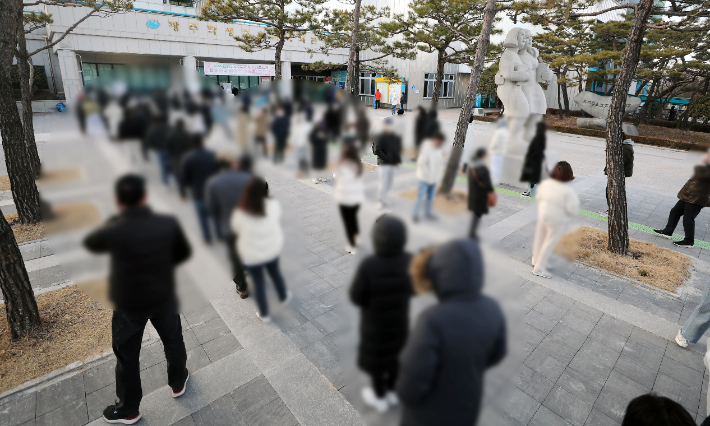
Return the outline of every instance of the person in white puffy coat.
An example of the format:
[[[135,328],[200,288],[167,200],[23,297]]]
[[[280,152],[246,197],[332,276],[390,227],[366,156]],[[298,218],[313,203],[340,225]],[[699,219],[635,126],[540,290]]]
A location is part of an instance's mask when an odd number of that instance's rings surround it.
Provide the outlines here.
[[[431,137],[422,144],[417,161],[417,167],[416,176],[419,181],[417,197],[414,206],[413,219],[416,223],[419,219],[419,211],[423,200],[426,196],[425,207],[425,216],[430,219],[435,219],[432,212],[433,201],[436,185],[439,181],[442,175],[444,169],[445,153],[442,147],[444,137],[440,132],[436,132]]]
[[[559,161],[548,178],[540,184],[536,195],[538,202],[538,220],[533,247],[532,263],[533,267],[532,274],[546,278],[552,278],[547,269],[549,258],[561,237],[567,231],[572,218],[577,215],[580,205],[579,197],[569,183],[574,177],[572,169],[569,163],[565,161]]]
[[[363,166],[356,147],[350,143],[343,146],[341,158],[337,166],[334,176],[335,181],[334,196],[335,200],[338,204],[340,212],[344,225],[348,242],[345,249],[348,253],[355,254],[359,235],[359,228],[357,218],[357,213],[362,202],[364,201]]]
[[[499,184],[503,171],[503,162],[507,147],[508,135],[507,120],[502,117],[495,121],[496,128],[489,146],[488,151],[490,162],[491,182],[495,185]]]

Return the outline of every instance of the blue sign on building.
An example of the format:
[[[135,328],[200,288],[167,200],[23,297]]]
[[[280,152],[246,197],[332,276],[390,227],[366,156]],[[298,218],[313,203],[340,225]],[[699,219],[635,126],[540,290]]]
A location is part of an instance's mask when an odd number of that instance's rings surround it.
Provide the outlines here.
[[[160,27],[160,24],[158,20],[156,19],[150,19],[152,20],[148,20],[146,24],[149,28],[154,29],[156,29]]]

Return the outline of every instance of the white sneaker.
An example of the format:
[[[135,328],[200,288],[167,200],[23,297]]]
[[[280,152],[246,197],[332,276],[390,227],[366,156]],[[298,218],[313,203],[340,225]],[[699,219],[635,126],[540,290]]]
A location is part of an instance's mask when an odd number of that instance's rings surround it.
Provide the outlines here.
[[[687,348],[689,345],[689,343],[686,338],[683,337],[680,330],[679,330],[675,338],[675,342],[681,347],[683,348]]]
[[[521,193],[521,196],[526,197],[531,197],[531,192],[529,191],[525,191]]]
[[[312,181],[314,184],[318,184],[319,182],[319,180],[317,179],[312,179]]]
[[[533,275],[538,276],[544,278],[551,279],[552,277],[549,273],[542,271],[532,270]]]
[[[603,217],[608,217],[608,210],[604,210],[606,211],[601,211],[600,210],[599,215]]]
[[[388,403],[386,398],[378,398],[371,387],[366,387],[362,389],[361,394],[365,404],[376,409],[378,412],[383,413],[387,411],[388,407]]]
[[[264,323],[270,323],[271,321],[270,317],[267,315],[262,317],[258,311],[257,310],[256,315],[257,317],[261,319]]]
[[[393,391],[389,391],[386,396],[388,403],[392,406],[396,406],[399,404],[399,400],[396,393]]]
[[[292,299],[293,295],[291,291],[289,290],[287,290],[287,292],[286,299],[281,303],[284,305],[286,305],[290,303]]]

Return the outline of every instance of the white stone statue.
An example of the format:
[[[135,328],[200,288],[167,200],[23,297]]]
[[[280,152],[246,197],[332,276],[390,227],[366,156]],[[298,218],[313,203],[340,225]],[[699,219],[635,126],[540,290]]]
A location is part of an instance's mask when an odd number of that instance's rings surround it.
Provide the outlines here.
[[[499,71],[496,75],[497,93],[503,104],[505,109],[504,115],[508,121],[509,135],[509,141],[507,147],[508,153],[520,154],[524,155],[527,146],[523,139],[523,132],[524,126],[530,114],[530,107],[522,86],[529,81],[531,77],[530,67],[523,62],[519,53],[525,46],[525,29],[516,26],[507,35],[504,44],[505,50],[502,55],[499,64]]]
[[[536,130],[537,123],[541,121],[547,109],[546,97],[540,83],[552,81],[554,77],[547,64],[540,63],[538,50],[532,47],[532,35],[530,31],[519,27],[515,27],[508,32],[503,45],[506,49],[502,55],[499,64],[499,71],[496,75],[497,93],[504,106],[504,116],[508,121],[508,132],[509,136],[506,153],[503,164],[504,171],[500,182],[514,185],[518,185],[524,157],[529,143],[532,139]]]

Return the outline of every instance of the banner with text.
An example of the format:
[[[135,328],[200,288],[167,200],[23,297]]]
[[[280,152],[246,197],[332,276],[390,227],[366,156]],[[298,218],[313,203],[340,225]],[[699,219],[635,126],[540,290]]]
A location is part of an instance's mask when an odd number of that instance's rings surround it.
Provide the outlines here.
[[[204,75],[219,75],[242,76],[263,76],[267,77],[271,76],[275,76],[275,65],[261,64],[237,64],[210,62],[204,62]]]

